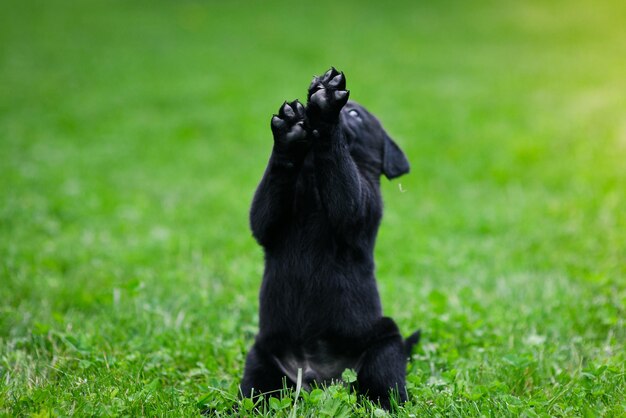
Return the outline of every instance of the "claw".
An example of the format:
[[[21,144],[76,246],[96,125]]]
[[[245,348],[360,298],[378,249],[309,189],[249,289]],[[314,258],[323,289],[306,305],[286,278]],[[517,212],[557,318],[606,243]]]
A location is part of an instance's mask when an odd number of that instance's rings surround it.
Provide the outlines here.
[[[341,73],[337,75],[328,83],[329,86],[339,90],[341,90],[345,89],[345,78],[343,74],[344,73]]]
[[[324,74],[323,78],[326,82],[327,81],[335,76],[340,73],[333,67],[332,67]]]
[[[308,98],[310,98],[311,92],[319,86],[321,85],[320,81],[318,76],[314,76],[312,80],[308,89]]]
[[[304,106],[297,100],[293,103],[295,103],[295,109],[299,116],[304,116],[305,112]],[[293,105],[292,106],[293,108]]]
[[[291,118],[295,117],[295,114],[292,108],[289,104],[285,102],[282,109],[283,113],[286,117]]]

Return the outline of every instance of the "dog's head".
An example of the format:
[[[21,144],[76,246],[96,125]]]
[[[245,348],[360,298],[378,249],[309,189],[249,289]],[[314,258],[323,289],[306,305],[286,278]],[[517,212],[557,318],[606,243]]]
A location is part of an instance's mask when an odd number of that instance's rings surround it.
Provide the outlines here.
[[[350,100],[343,108],[341,112],[341,123],[350,147],[350,152],[357,164],[371,173],[378,176],[383,174],[389,179],[393,179],[409,172],[410,166],[405,155],[395,142],[391,139],[377,119],[362,106]]]

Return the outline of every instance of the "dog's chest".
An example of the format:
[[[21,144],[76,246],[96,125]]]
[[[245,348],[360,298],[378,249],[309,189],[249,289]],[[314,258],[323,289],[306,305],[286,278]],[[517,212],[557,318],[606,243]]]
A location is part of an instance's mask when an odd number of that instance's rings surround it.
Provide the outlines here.
[[[294,202],[294,208],[295,212],[300,214],[318,210],[321,209],[321,202],[317,185],[314,171],[303,169],[298,178],[296,185],[296,190]]]

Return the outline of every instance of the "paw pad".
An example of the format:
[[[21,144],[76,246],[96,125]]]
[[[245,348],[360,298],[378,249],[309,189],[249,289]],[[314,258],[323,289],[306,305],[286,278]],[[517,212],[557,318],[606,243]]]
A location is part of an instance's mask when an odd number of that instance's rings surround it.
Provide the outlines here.
[[[349,91],[345,90],[346,82],[343,72],[339,72],[333,67],[323,75],[314,78],[309,88],[308,99],[310,112],[312,112],[314,117],[317,116],[328,119],[338,117],[340,111],[347,102],[349,97]]]
[[[297,141],[304,140],[306,136],[306,132],[304,128],[305,108],[297,99],[291,103],[285,102],[283,104],[280,108],[278,114],[274,115],[271,120],[271,127],[276,141],[283,143],[287,143]]]

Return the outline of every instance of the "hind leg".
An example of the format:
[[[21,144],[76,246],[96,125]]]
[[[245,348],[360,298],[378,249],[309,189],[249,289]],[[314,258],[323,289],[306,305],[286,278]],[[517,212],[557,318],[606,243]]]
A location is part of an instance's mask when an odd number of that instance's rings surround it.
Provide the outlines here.
[[[277,391],[283,389],[286,381],[287,388],[293,385],[290,382],[275,364],[268,355],[258,348],[256,343],[248,354],[246,361],[244,375],[241,382],[240,387],[241,392],[244,397],[255,397],[264,393]]]
[[[397,398],[401,403],[406,401],[407,397],[405,385],[406,376],[407,358],[405,344],[394,323],[389,318],[384,318],[392,332],[394,327],[396,332],[387,335],[370,346],[364,354],[363,361],[357,375],[357,382],[358,392],[368,397],[374,402],[379,401],[384,408],[389,409],[391,405],[391,394],[397,394]]]

